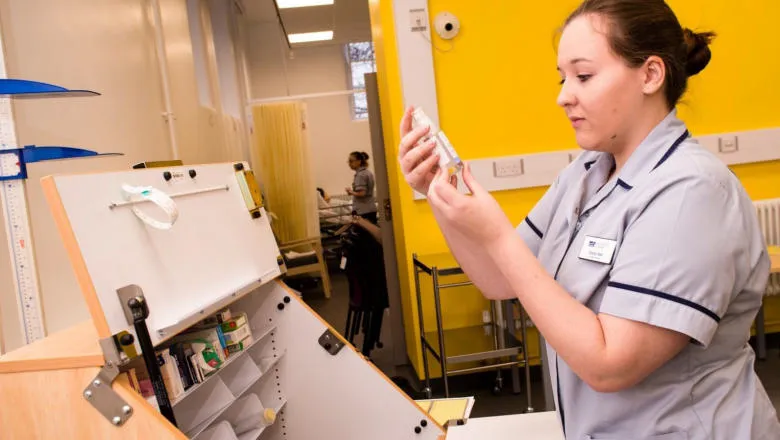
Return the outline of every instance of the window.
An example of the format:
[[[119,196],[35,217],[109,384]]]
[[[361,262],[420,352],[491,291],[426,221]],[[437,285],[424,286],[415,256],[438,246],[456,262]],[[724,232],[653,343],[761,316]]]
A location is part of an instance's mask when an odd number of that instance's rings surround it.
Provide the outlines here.
[[[209,76],[206,62],[206,51],[201,19],[200,0],[187,0],[187,5],[189,26],[192,45],[193,59],[195,67],[195,74],[198,87],[199,101],[202,106],[209,107],[214,107],[209,81]]]
[[[373,44],[370,42],[358,42],[346,44],[346,53],[348,65],[348,74],[350,82],[350,87],[357,92],[352,94],[352,118],[356,120],[368,119],[367,97],[365,90],[365,74],[375,72],[375,60]]]
[[[233,41],[230,21],[233,13],[232,7],[233,3],[220,1],[208,3],[212,27],[212,37],[216,59],[216,70],[223,113],[239,119],[241,115],[240,92],[238,82],[236,49]]]

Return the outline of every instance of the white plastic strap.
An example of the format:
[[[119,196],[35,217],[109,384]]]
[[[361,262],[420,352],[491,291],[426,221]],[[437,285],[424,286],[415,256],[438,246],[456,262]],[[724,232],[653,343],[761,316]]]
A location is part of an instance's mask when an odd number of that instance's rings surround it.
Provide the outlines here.
[[[142,211],[134,204],[131,209],[138,218],[151,227],[162,230],[170,230],[177,219],[179,214],[178,209],[173,199],[162,191],[153,187],[137,187],[125,184],[121,186],[126,200],[135,201],[140,199],[148,201],[158,206],[167,215],[167,220],[163,221],[158,220],[150,216]]]

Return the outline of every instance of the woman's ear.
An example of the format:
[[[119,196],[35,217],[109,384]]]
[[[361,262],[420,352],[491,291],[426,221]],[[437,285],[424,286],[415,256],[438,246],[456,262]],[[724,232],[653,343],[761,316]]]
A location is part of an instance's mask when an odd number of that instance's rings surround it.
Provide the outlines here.
[[[643,77],[643,94],[650,95],[660,91],[664,83],[666,66],[662,59],[658,56],[652,55],[647,59],[642,67]]]

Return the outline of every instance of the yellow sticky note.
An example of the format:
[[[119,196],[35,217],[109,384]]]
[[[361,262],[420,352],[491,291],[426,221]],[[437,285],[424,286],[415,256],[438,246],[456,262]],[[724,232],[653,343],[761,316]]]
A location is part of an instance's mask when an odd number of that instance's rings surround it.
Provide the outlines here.
[[[423,400],[425,401],[416,401],[416,402],[423,410],[423,411],[427,412],[430,410],[432,402],[428,400]]]
[[[444,400],[434,401],[429,411],[432,418],[442,425],[451,420],[460,420],[464,418],[466,409],[468,405],[468,399],[450,399]]]

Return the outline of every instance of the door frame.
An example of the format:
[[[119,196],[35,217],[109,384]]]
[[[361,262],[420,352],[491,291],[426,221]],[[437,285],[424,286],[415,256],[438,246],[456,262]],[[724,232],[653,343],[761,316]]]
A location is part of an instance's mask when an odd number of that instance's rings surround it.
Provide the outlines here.
[[[382,118],[379,97],[378,85],[376,73],[366,73],[365,78],[365,89],[367,97],[368,119],[374,164],[376,196],[379,205],[378,219],[382,237],[385,270],[389,299],[389,322],[393,349],[392,357],[394,366],[408,365],[409,361],[407,352],[403,318],[395,241],[392,223],[393,219],[392,208],[390,200],[388,173],[385,152],[385,144],[382,129]]]

